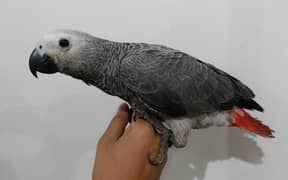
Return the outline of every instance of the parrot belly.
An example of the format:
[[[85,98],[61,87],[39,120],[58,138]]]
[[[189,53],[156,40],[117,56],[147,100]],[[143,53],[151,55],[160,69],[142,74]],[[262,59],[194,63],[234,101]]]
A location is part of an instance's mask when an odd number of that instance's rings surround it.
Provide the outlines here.
[[[175,147],[180,148],[186,146],[188,137],[191,129],[199,129],[211,127],[237,127],[245,130],[259,135],[263,137],[274,137],[272,134],[274,131],[264,124],[259,120],[253,117],[246,111],[240,108],[234,107],[232,110],[216,112],[208,114],[201,115],[196,117],[188,118],[190,117],[185,117],[177,119],[168,119],[163,122],[164,126],[172,131],[174,136],[172,141]]]

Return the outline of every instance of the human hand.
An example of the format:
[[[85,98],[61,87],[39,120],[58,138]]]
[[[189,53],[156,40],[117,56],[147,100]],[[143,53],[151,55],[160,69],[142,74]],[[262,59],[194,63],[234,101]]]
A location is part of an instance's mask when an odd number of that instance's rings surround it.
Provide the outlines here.
[[[129,119],[128,108],[127,104],[122,104],[115,116],[112,120],[106,131],[100,139],[97,146],[96,158],[94,163],[93,174],[93,180],[159,180],[161,173],[166,162],[158,166],[152,166],[148,159],[150,155],[152,159],[157,156],[159,149],[160,137],[155,132],[153,128],[149,123],[142,119],[138,119],[126,128]]]

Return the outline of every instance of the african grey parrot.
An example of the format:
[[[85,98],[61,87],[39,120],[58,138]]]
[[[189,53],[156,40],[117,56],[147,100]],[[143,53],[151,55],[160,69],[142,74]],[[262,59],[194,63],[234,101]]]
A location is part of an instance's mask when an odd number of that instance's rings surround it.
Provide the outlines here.
[[[233,126],[238,127],[265,137],[272,137],[273,130],[248,114],[244,109],[263,111],[263,108],[256,102],[253,99],[255,95],[249,88],[237,79],[210,64],[204,62],[183,52],[165,46],[145,43],[123,43],[115,42],[95,37],[86,33],[70,30],[58,30],[46,34],[37,44],[30,57],[29,64],[32,74],[37,77],[37,71],[43,73],[54,73],[59,72],[84,81],[86,84],[95,86],[99,88],[110,95],[117,96],[128,102],[135,114],[145,118],[153,126],[155,130],[161,136],[159,155],[154,159],[149,159],[152,165],[157,165],[163,161],[165,149],[169,140],[176,147],[183,147],[187,144],[187,139],[190,129],[203,128],[214,126]]]

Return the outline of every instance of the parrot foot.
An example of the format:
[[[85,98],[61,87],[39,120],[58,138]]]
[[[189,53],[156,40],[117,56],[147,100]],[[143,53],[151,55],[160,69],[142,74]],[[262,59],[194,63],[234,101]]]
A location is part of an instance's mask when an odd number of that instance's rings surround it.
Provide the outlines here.
[[[163,163],[165,159],[166,155],[167,148],[169,143],[169,139],[171,134],[169,130],[165,129],[163,133],[163,130],[162,133],[160,135],[160,144],[159,151],[156,158],[154,159],[149,156],[149,161],[151,165],[156,166]]]
[[[152,114],[148,114],[142,111],[138,112],[140,111],[131,110],[131,121],[136,121],[136,119],[141,117],[142,118],[149,122],[153,127],[156,133],[159,134],[160,138],[160,144],[159,151],[155,159],[150,157],[152,156],[150,154],[148,157],[149,163],[154,166],[156,166],[164,162],[166,155],[167,148],[171,146],[172,144],[171,140],[170,142],[170,138],[172,135],[172,131],[171,131],[163,125],[160,119],[156,116]]]
[[[132,108],[129,108],[128,115],[129,115],[129,119],[128,122],[131,123],[136,120],[135,114]]]
[[[135,112],[131,107],[128,112],[129,116],[129,118],[128,122],[130,123],[135,122],[137,118],[145,118],[143,117],[138,115],[137,112]]]

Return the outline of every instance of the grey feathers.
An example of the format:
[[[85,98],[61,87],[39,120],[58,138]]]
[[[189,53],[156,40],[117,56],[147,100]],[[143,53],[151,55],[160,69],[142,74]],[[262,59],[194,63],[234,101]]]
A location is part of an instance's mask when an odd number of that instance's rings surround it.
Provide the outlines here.
[[[239,98],[249,99],[253,97],[252,91],[240,82],[226,73],[216,68],[182,52],[162,46],[147,44],[127,52],[128,55],[122,60],[119,79],[124,82],[128,89],[137,95],[143,102],[158,111],[171,116],[195,116],[200,114],[213,112],[231,108],[236,104]]]
[[[137,116],[141,116],[151,124],[160,136],[160,146],[159,153],[154,160],[149,159],[151,164],[156,165],[161,163],[164,159],[167,145],[169,140],[177,147],[185,147],[190,128],[196,128],[207,127],[212,125],[221,126],[226,126],[230,124],[230,115],[229,111],[236,107],[262,111],[264,110],[258,103],[253,100],[254,94],[249,88],[237,79],[215,67],[189,55],[180,51],[163,46],[141,43],[119,43],[94,37],[88,34],[75,31],[65,30],[50,33],[46,35],[41,39],[32,53],[29,60],[29,66],[33,75],[37,77],[37,72],[48,73],[53,73],[60,72],[81,80],[87,84],[95,86],[107,93],[111,95],[120,97],[129,103],[133,111]],[[66,42],[64,46],[61,40]]]
[[[261,106],[251,99],[254,97],[253,92],[246,86],[237,79],[209,64],[203,62],[187,54],[177,50],[163,46],[141,43],[119,43],[94,37],[88,34],[75,31],[65,30],[53,32],[44,36],[37,46],[35,51],[40,55],[44,55],[50,59],[53,60],[60,72],[82,80],[89,85],[93,85],[114,96],[118,96],[127,101],[136,109],[142,112],[155,112],[159,114],[172,117],[189,116],[195,116],[207,113],[224,110],[228,110],[236,106],[252,109],[263,110]],[[69,41],[70,46],[66,49],[59,47],[58,41],[63,38]]]
[[[212,126],[229,126],[231,123],[230,110],[241,108],[263,111],[263,109],[258,103],[253,100],[254,94],[249,88],[237,79],[215,67],[185,53],[165,46],[142,43],[122,43],[110,41],[95,37],[85,33],[67,30],[61,30],[47,34],[41,39],[32,53],[29,60],[29,67],[33,75],[37,77],[37,71],[50,74],[60,72],[81,80],[87,84],[95,86],[107,93],[114,96],[118,96],[129,103],[133,111],[137,117],[141,116],[151,124],[160,136],[160,144],[159,153],[155,159],[149,159],[150,163],[154,165],[163,163],[168,142],[169,140],[176,147],[185,147],[190,128],[204,128]]]

